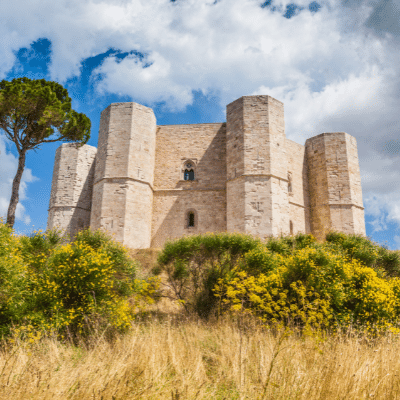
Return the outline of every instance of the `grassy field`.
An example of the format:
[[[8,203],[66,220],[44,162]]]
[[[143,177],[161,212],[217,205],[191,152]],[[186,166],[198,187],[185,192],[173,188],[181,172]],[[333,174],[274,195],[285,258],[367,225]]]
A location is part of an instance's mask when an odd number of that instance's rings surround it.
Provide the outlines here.
[[[0,328],[3,341],[0,345],[0,400],[76,400],[239,399],[307,399],[400,399],[400,336],[398,332],[400,314],[400,256],[363,238],[333,232],[325,243],[317,243],[311,235],[272,239],[264,244],[246,235],[224,233],[185,238],[169,244],[162,250],[133,250],[128,253],[100,232],[83,231],[69,244],[58,243],[56,236],[39,234],[28,237],[16,237],[7,226],[0,224],[0,274],[3,279],[0,296]],[[297,321],[308,334],[269,331],[257,318],[250,319],[250,313],[269,321]],[[333,329],[356,320],[360,330],[322,337],[309,332],[313,328]],[[375,331],[392,332],[374,339]],[[54,332],[54,337],[39,337],[45,332]],[[359,332],[369,329],[368,337]]]
[[[94,399],[263,399],[400,399],[400,342],[389,337],[373,342],[366,339],[343,336],[331,337],[324,341],[317,341],[310,337],[275,335],[254,323],[239,324],[231,320],[206,323],[193,319],[175,321],[153,318],[151,322],[146,321],[134,323],[129,333],[119,337],[110,344],[100,334],[85,345],[62,344],[55,340],[45,339],[29,346],[17,343],[0,352],[0,399],[25,399],[77,399],[81,400]]]

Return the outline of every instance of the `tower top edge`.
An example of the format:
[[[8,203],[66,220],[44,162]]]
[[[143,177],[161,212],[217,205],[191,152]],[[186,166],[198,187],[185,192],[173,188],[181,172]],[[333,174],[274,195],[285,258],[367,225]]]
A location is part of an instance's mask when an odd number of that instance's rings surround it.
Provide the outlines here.
[[[115,102],[117,103],[112,103],[105,108],[102,112],[102,113],[110,109],[115,108],[124,108],[128,109],[137,108],[150,111],[153,113],[154,113],[152,108],[143,105],[135,102]]]
[[[78,142],[64,142],[56,149],[58,150],[64,148],[73,147],[71,148],[90,150],[96,150],[97,152],[97,148],[94,146],[86,144],[82,144]]]
[[[269,95],[252,95],[248,96],[242,96],[226,105],[228,106],[238,101],[253,100],[258,99],[266,101],[264,100],[268,101],[266,102],[272,101],[280,103],[283,107],[284,103]]]
[[[212,125],[226,125],[226,122],[213,122],[209,123],[205,122],[207,123],[196,123],[178,124],[161,124],[156,126],[159,127],[177,127],[190,126],[194,126],[198,127]]]
[[[355,139],[355,137],[351,135],[346,132],[325,132],[314,136],[307,139],[306,138],[306,143],[314,140],[320,138],[331,136],[347,136],[351,137]]]

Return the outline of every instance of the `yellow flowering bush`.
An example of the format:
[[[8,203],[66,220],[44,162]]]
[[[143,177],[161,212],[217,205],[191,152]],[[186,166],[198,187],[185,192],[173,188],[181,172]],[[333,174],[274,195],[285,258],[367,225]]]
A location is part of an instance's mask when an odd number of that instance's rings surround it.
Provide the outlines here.
[[[145,312],[149,304],[154,304],[160,296],[160,292],[161,278],[154,276],[152,276],[146,279],[135,279],[134,283],[135,287],[135,292],[130,300],[136,312]]]
[[[366,266],[356,259],[352,259],[322,246],[302,248],[285,257],[281,256],[274,260],[276,268],[265,269],[264,264],[271,266],[271,254],[269,250],[257,253],[262,273],[252,275],[242,269],[244,265],[238,265],[238,273],[231,279],[220,279],[214,290],[215,294],[220,300],[221,309],[250,313],[258,316],[267,323],[293,323],[304,327],[321,328],[333,328],[355,324],[368,327],[373,330],[388,329],[395,329],[399,320],[400,284],[399,278],[387,278],[385,273]],[[243,258],[254,263],[254,255],[248,254]],[[255,270],[253,266],[249,271]]]
[[[24,316],[28,308],[28,304],[25,300],[29,292],[26,282],[28,274],[28,269],[20,254],[19,238],[13,234],[12,228],[10,228],[0,220],[0,335],[2,336],[8,333],[11,324],[19,322]]]
[[[156,281],[142,282],[135,279],[137,264],[129,258],[125,248],[112,240],[105,234],[99,231],[93,232],[89,230],[78,233],[72,242],[67,243],[55,232],[35,232],[29,237],[23,236],[17,237],[9,227],[0,222],[0,279],[2,280],[0,290],[0,334],[5,335],[12,333],[32,339],[38,331],[54,332],[61,335],[67,332],[72,335],[88,333],[92,327],[111,326],[119,330],[129,326],[135,312],[136,300],[140,298],[142,303],[148,300],[158,289]]]
[[[46,259],[42,269],[36,272],[31,281],[35,302],[34,310],[38,311],[28,316],[29,320],[38,325],[45,324],[45,328],[58,330],[63,327],[80,331],[84,330],[84,321],[100,315],[105,317],[118,327],[122,327],[129,324],[130,320],[129,308],[122,304],[127,301],[120,296],[116,283],[117,268],[113,263],[106,250],[102,247],[94,249],[86,243],[78,241],[56,248],[50,256]],[[134,275],[129,279],[124,281],[124,292],[130,295]],[[119,314],[118,318],[113,318],[114,314]]]
[[[305,326],[321,328],[357,324],[379,327],[395,324],[400,313],[397,305],[400,293],[398,281],[391,277],[397,275],[399,255],[374,243],[362,236],[331,232],[324,243],[318,242],[313,235],[300,233],[295,236],[272,237],[263,242],[250,236],[239,234],[219,233],[191,236],[167,243],[158,260],[158,272],[166,272],[169,285],[177,300],[188,309],[196,311],[200,315],[208,315],[211,311],[227,309],[256,314],[265,321],[285,323],[290,322]]]

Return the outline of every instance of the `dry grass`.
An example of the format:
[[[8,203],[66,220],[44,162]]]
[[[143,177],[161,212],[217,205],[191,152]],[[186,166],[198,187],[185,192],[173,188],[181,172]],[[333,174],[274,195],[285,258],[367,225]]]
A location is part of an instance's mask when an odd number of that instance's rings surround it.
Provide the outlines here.
[[[140,268],[138,272],[138,278],[144,278],[150,275],[152,269],[157,263],[157,259],[162,249],[149,248],[151,249],[129,249],[128,254],[134,259],[140,263]]]
[[[110,343],[100,337],[93,341],[89,347],[78,347],[47,339],[30,346],[19,344],[0,353],[0,399],[52,399],[104,399],[286,399],[400,399],[400,342],[388,337],[373,344],[367,340],[342,337],[329,339],[319,344],[313,338],[300,338],[293,335],[286,338],[264,330],[254,324],[248,324],[240,330],[237,323],[226,321],[207,324],[192,320],[178,322],[160,321],[136,323],[129,333]]]

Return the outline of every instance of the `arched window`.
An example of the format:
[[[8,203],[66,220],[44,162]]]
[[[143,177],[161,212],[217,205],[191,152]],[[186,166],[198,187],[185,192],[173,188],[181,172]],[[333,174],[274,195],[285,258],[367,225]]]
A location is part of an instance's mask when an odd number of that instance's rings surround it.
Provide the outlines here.
[[[185,163],[184,168],[184,180],[186,181],[195,179],[194,168],[194,164],[190,161],[189,161]]]
[[[294,231],[293,227],[293,223],[291,219],[290,221],[290,235],[293,235],[293,231]]]
[[[188,228],[193,227],[195,227],[195,213],[193,211],[189,211],[187,214],[187,226]]]

